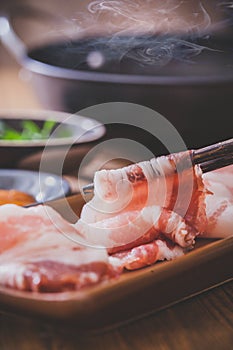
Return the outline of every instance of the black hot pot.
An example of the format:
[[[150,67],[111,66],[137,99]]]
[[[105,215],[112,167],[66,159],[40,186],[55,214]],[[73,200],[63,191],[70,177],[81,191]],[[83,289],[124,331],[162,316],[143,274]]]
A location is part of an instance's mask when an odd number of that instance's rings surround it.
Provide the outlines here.
[[[83,108],[106,102],[130,102],[150,107],[165,116],[177,129],[183,137],[188,147],[196,147],[232,137],[233,101],[233,25],[228,22],[226,31],[222,30],[190,39],[168,35],[154,37],[147,35],[125,35],[86,37],[76,40],[58,41],[28,50],[13,30],[7,17],[2,17],[0,22],[2,42],[14,54],[21,65],[31,72],[31,83],[35,88],[39,98],[45,108],[73,112],[77,112]]]

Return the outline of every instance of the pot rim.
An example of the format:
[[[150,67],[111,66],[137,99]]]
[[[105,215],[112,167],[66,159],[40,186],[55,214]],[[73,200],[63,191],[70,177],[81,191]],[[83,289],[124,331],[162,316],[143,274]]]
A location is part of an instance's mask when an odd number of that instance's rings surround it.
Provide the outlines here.
[[[75,70],[54,66],[31,58],[27,55],[25,55],[22,60],[21,65],[29,71],[46,77],[77,81],[85,81],[90,82],[122,84],[145,85],[165,86],[169,85],[173,86],[188,85],[203,85],[227,83],[233,83],[233,69],[231,74],[219,74],[208,76],[162,76],[136,75],[113,73],[93,72],[81,70]]]

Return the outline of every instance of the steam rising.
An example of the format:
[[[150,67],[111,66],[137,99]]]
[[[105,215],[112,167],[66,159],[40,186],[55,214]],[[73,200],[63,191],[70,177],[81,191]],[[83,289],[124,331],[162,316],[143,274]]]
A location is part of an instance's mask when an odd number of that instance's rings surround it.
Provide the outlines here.
[[[96,33],[96,41],[91,43],[87,53],[86,61],[90,68],[98,69],[112,61],[119,63],[124,59],[129,59],[141,66],[149,66],[151,65],[159,67],[165,66],[172,61],[177,61],[189,63],[193,63],[194,57],[200,55],[203,50],[220,51],[210,48],[206,43],[214,27],[219,26],[212,19],[202,2],[197,0],[165,0],[161,1],[153,0],[96,0],[89,3],[86,13],[78,13],[76,19],[72,21],[75,24],[76,32],[86,35]],[[217,7],[233,9],[233,1],[219,1]]]
[[[193,57],[198,55],[206,48],[189,40],[199,36],[207,31],[211,24],[211,19],[201,2],[196,1],[192,8],[192,12],[187,5],[187,1],[180,1],[168,0],[164,1],[138,0],[119,1],[111,0],[97,0],[91,2],[88,7],[92,22],[97,23],[104,23],[105,33],[112,36],[108,43],[110,51],[106,60],[114,58],[120,62],[123,58],[128,58],[133,60],[141,66],[146,65],[165,66],[173,59],[181,61],[190,62]],[[142,35],[146,35],[147,39],[142,39]],[[152,37],[153,35],[153,40],[147,40]],[[136,36],[141,35],[140,39]]]
[[[211,21],[207,12],[201,2],[194,1],[195,5],[192,4],[193,9],[189,6],[192,1],[184,1],[166,0],[162,1],[144,0],[126,1],[104,0],[98,0],[90,3],[88,7],[89,12],[99,21],[102,19],[106,23],[110,31],[113,30],[119,34],[127,32],[135,33],[158,34],[170,34],[179,33],[192,35],[196,35],[209,28]]]

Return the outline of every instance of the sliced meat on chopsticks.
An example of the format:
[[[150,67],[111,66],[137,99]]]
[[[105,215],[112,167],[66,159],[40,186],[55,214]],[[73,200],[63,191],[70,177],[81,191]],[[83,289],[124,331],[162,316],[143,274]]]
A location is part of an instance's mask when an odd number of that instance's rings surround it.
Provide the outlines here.
[[[202,170],[206,172],[232,163],[233,140],[231,139],[199,150],[180,153],[154,159],[129,166],[122,169],[108,171],[104,170],[95,174],[94,183],[86,188],[94,190],[94,197],[84,208],[80,220],[76,226],[89,241],[99,240],[107,247],[112,260],[120,262],[126,269],[136,269],[152,263],[158,260],[171,259],[181,255],[188,249],[192,247],[196,236],[207,232],[206,236],[219,236],[228,235],[231,229],[230,225],[233,211],[232,202],[232,185],[222,185],[225,177],[230,181],[229,175],[223,170],[207,175],[203,178]],[[220,176],[225,175],[219,182],[213,181],[213,176]],[[224,191],[229,193],[227,197],[223,196]]]
[[[94,223],[88,224],[81,219],[75,225],[76,229],[81,233],[81,237],[86,237],[82,244],[90,245],[103,246],[107,248],[110,254],[132,248],[139,245],[147,243],[159,238],[163,235],[164,239],[168,239],[172,242],[179,244],[181,247],[186,248],[192,247],[196,236],[198,232],[195,228],[191,227],[181,216],[174,212],[158,206],[149,206],[139,210],[128,211],[107,219]]]
[[[41,206],[26,208],[19,207],[15,205],[5,205],[0,207],[0,284],[10,287],[22,290],[42,292],[57,292],[69,290],[77,290],[95,284],[112,277],[120,272],[115,270],[109,265],[107,252],[103,249],[88,248],[78,244],[80,237],[76,230],[57,213],[49,207]]]
[[[202,171],[199,165],[193,166],[189,151],[161,157],[116,170],[101,170],[95,174],[94,183],[95,194],[93,199],[84,206],[80,219],[75,226],[86,240],[86,244],[101,245],[105,246],[112,257],[112,261],[116,261],[127,269],[139,268],[153,263],[158,260],[168,260],[184,254],[185,251],[192,248],[195,241],[195,237],[203,232],[207,224],[206,217],[205,198],[208,192],[202,180]]]
[[[139,210],[147,206],[152,206],[157,205],[175,212],[185,218],[187,222],[201,233],[205,225],[205,213],[204,200],[206,191],[203,184],[202,177],[202,172],[199,165],[193,166],[189,152],[184,152],[156,158],[120,169],[114,170],[103,170],[96,172],[94,179],[94,198],[84,206],[81,216],[81,219],[87,223],[93,223],[133,210]]]

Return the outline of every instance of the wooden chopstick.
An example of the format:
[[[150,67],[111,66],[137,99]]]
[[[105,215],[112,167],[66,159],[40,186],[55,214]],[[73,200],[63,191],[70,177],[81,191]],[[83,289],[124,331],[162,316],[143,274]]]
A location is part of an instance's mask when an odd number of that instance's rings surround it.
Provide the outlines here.
[[[194,164],[199,164],[201,168],[204,173],[222,168],[223,167],[233,164],[233,138],[228,140],[221,142],[202,148],[193,151],[192,155],[192,159]]]
[[[219,169],[233,164],[233,157],[231,154],[230,156],[226,156],[222,158],[218,158],[208,161],[201,163],[200,166],[202,170],[203,174],[204,173]]]
[[[203,172],[204,173],[222,168],[223,167],[233,164],[233,138],[228,140],[221,142],[196,150],[191,151],[191,153],[193,164],[197,165],[199,164]],[[92,183],[83,187],[82,190],[83,194],[86,195],[93,194],[94,188],[94,184]]]
[[[233,154],[233,138],[230,139],[222,142],[221,142],[202,148],[193,151],[193,160],[194,164],[199,164],[216,159],[220,159],[224,157],[228,157],[228,156]]]

